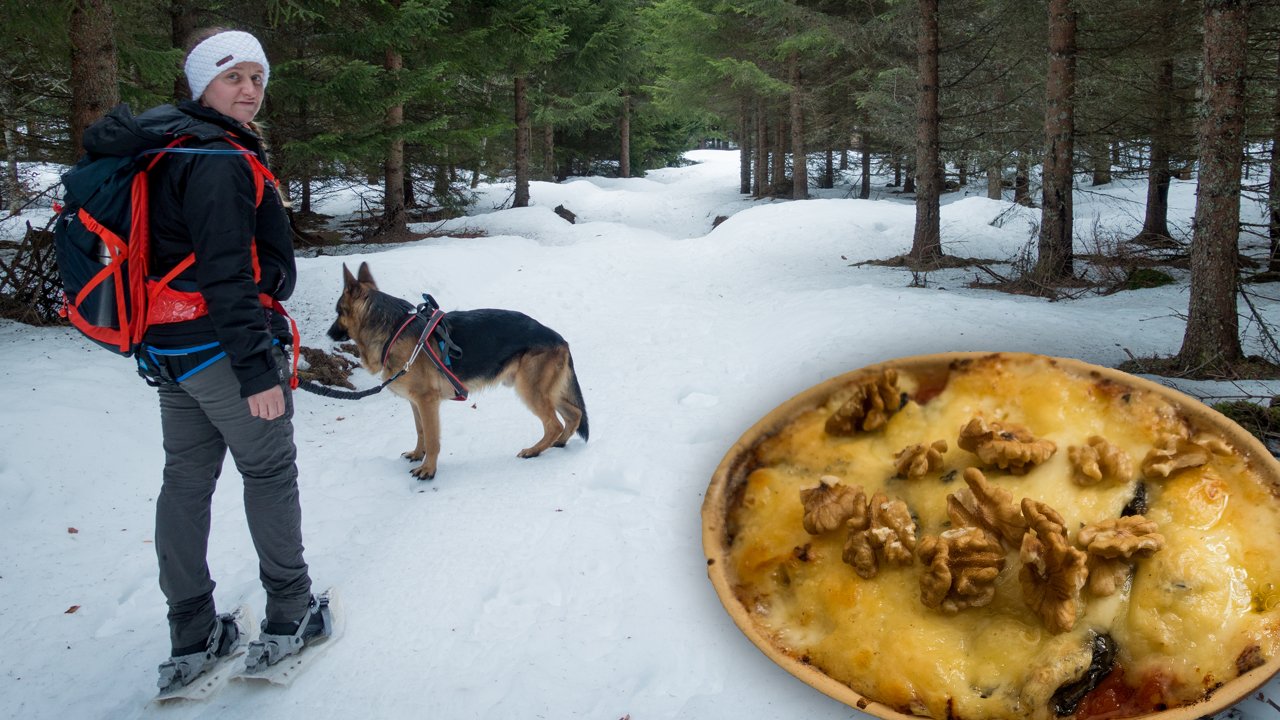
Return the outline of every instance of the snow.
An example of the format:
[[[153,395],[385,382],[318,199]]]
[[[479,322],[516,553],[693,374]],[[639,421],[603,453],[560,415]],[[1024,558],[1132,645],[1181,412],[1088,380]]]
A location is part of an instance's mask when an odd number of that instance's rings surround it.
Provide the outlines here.
[[[585,179],[532,185],[533,208],[493,211],[511,193],[511,184],[481,185],[474,215],[447,223],[447,231],[483,230],[486,238],[438,238],[340,256],[300,258],[298,291],[288,306],[301,325],[304,344],[325,348],[343,265],[368,261],[382,289],[409,299],[430,291],[446,308],[505,307],[528,312],[569,339],[589,412],[592,438],[526,461],[515,457],[541,430],[510,390],[498,389],[443,407],[443,450],[434,482],[414,480],[400,454],[414,443],[408,403],[386,393],[355,403],[296,393],[296,427],[307,556],[317,588],[340,586],[347,615],[346,636],[287,690],[234,683],[207,703],[150,708],[157,666],[168,654],[164,599],[158,589],[151,527],[162,462],[156,397],[123,361],[64,328],[36,329],[0,320],[0,547],[0,717],[22,718],[376,717],[381,718],[865,718],[794,679],[758,652],[728,618],[706,577],[698,514],[707,482],[725,451],[755,420],[802,389],[848,370],[901,355],[958,350],[1034,351],[1114,366],[1128,356],[1170,355],[1179,349],[1188,301],[1187,284],[1056,302],[968,288],[973,268],[929,273],[917,288],[906,270],[854,263],[901,254],[911,246],[912,200],[877,189],[877,200],[849,200],[847,183],[806,202],[750,201],[737,193],[737,153],[697,150],[689,166],[652,172],[645,179]],[[1002,272],[1027,244],[1038,215],[1002,202],[954,192],[941,210],[947,252],[990,259]],[[209,559],[219,607],[265,603],[231,463],[215,496]],[[1140,226],[1144,182],[1121,180],[1078,194],[1076,212],[1082,253],[1102,234],[1115,238]],[[1189,228],[1195,184],[1174,182],[1170,195],[1175,228]],[[1184,385],[1201,395],[1278,391],[1275,383]],[[1262,698],[1238,706],[1246,717],[1274,717]],[[333,193],[318,210],[355,207],[348,195]],[[1257,300],[1270,324],[1280,322],[1278,302]],[[551,212],[561,203],[578,215],[572,226]],[[1245,202],[1246,219],[1260,217],[1257,203]],[[1261,352],[1260,339],[1249,334],[1246,351]],[[361,388],[377,383],[357,370]]]

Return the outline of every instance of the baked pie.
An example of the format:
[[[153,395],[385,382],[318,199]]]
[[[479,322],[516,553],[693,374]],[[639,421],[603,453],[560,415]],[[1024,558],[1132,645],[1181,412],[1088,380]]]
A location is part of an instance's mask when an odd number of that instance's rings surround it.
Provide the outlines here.
[[[1280,465],[1246,432],[1197,402],[1148,381],[1076,361],[1021,354],[956,354],[903,359],[836,378],[797,396],[758,423],[730,450],[714,477],[702,511],[710,577],[735,622],[763,651],[789,671],[834,697],[884,718],[908,715],[965,720],[1129,717],[1183,707],[1195,718],[1235,702],[1275,673],[1280,653]]]

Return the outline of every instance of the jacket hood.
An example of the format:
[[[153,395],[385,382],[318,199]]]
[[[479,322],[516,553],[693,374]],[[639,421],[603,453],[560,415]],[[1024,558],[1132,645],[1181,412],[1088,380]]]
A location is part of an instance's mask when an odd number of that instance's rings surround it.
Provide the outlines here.
[[[86,151],[93,155],[126,157],[136,155],[145,150],[162,147],[180,136],[188,135],[200,140],[211,140],[225,136],[235,121],[189,100],[177,105],[161,105],[134,116],[126,103],[118,105],[84,131],[83,142]],[[248,132],[241,126],[237,132]]]

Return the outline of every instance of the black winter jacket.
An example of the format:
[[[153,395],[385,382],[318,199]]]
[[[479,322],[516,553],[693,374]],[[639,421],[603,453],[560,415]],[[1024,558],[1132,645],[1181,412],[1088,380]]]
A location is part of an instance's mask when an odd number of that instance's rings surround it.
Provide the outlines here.
[[[260,304],[259,291],[282,301],[291,295],[297,278],[290,229],[278,194],[268,181],[261,205],[256,208],[252,170],[246,159],[240,156],[165,153],[150,174],[151,275],[161,277],[194,251],[195,263],[172,282],[176,290],[199,290],[208,305],[209,315],[194,320],[150,326],[143,341],[159,348],[180,348],[217,341],[229,357],[244,398],[279,384],[279,376],[272,352],[273,339],[290,342],[287,322]],[[85,131],[84,146],[92,154],[129,155],[151,146],[157,133],[171,139],[187,134],[193,137],[182,145],[189,148],[232,149],[223,138],[232,131],[238,144],[256,153],[266,163],[260,138],[238,122],[196,102],[186,101],[176,106],[166,105],[148,110],[127,123],[113,112]],[[250,242],[255,240],[262,279],[254,284]]]

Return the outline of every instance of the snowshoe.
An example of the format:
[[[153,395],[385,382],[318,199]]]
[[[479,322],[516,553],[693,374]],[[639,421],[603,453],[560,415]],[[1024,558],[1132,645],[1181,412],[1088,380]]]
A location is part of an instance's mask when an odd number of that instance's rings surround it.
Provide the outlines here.
[[[269,623],[264,619],[262,623],[262,631],[257,639],[248,646],[244,675],[251,676],[265,672],[271,666],[290,656],[298,654],[308,645],[321,642],[329,637],[333,631],[333,621],[330,608],[330,595],[326,592],[318,596],[312,595],[307,613],[297,624],[296,630],[291,634],[279,634],[270,632]]]
[[[171,657],[159,666],[158,698],[176,695],[202,675],[225,659],[238,655],[245,643],[250,622],[247,618],[247,608],[243,605],[235,611],[219,615],[203,651]]]

